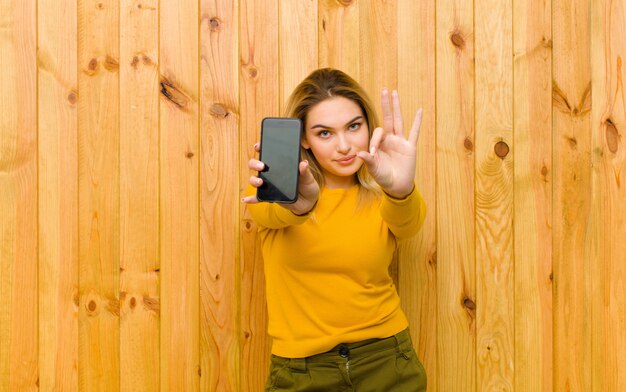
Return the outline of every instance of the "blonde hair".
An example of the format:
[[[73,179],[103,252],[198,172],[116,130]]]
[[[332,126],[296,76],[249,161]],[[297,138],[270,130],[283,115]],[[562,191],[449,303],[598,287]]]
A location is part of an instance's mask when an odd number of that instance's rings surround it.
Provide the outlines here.
[[[379,122],[370,99],[364,89],[353,79],[348,75],[340,70],[329,68],[322,68],[314,71],[303,80],[294,90],[288,100],[284,116],[298,118],[306,125],[307,115],[311,108],[325,100],[336,97],[344,97],[354,102],[361,108],[368,126],[368,135],[370,139],[374,129],[379,126]],[[380,188],[371,176],[364,163],[356,173],[357,184],[359,187],[358,204],[361,205],[365,202],[378,198],[381,194]],[[302,148],[302,158],[308,160],[313,175],[321,188],[325,183],[320,164],[310,150]]]

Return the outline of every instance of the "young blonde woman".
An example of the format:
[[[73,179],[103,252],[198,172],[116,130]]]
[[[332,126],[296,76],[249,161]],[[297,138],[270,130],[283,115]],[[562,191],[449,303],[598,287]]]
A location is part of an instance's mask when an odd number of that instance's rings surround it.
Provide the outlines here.
[[[415,353],[408,330],[408,323],[388,269],[398,241],[415,235],[423,222],[426,212],[425,202],[414,185],[417,145],[422,114],[419,110],[406,139],[397,92],[382,90],[383,125],[381,129],[369,99],[357,82],[338,69],[318,69],[311,74],[292,92],[285,116],[301,118],[304,126],[298,200],[292,204],[259,203],[254,194],[263,181],[258,176],[251,176],[248,196],[243,198],[259,228],[265,268],[269,322],[268,331],[273,340],[271,366],[265,391],[350,391],[411,392],[426,390],[426,374]],[[251,158],[249,168],[257,172],[264,168],[263,162]]]

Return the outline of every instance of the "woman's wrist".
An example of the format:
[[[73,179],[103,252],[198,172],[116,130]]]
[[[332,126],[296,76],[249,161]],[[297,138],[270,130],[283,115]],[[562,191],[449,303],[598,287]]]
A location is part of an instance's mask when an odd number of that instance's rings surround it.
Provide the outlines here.
[[[291,210],[292,213],[297,216],[305,216],[311,213],[315,208],[317,204],[317,199],[314,204],[305,212],[297,212],[293,210]]]
[[[415,184],[413,182],[413,184],[408,192],[405,192],[401,190],[399,191],[389,191],[383,188],[383,192],[389,197],[393,199],[399,200],[403,200],[409,197],[413,192],[415,188]]]

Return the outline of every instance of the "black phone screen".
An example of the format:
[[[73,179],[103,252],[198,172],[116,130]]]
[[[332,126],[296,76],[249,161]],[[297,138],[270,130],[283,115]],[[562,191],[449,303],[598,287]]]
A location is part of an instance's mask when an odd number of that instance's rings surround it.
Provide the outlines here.
[[[261,201],[289,203],[295,202],[297,198],[299,174],[298,168],[300,160],[300,144],[302,124],[300,120],[295,118],[265,118],[262,122],[260,154],[260,159],[265,165],[265,169],[259,173],[259,177],[263,180],[263,184],[257,189],[257,199]]]

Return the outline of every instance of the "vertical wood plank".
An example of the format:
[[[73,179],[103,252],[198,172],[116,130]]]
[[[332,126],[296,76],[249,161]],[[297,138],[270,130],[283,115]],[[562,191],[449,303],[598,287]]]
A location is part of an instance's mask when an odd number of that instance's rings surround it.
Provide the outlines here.
[[[409,131],[415,114],[418,108],[423,108],[423,118],[417,154],[416,186],[423,196],[426,202],[428,213],[421,231],[415,238],[400,244],[398,255],[398,272],[399,292],[402,302],[402,306],[408,318],[416,351],[426,370],[429,381],[429,391],[436,392],[437,367],[436,348],[437,326],[435,314],[437,309],[436,244],[436,206],[435,183],[436,176],[435,139],[435,1],[421,1],[419,2],[397,2],[397,45],[399,49],[397,57],[398,91],[401,101],[405,132]]]
[[[159,156],[158,58],[159,16],[157,0],[145,0],[141,2],[130,0],[121,0],[120,6],[120,241],[120,390],[125,391],[159,391],[160,380],[159,331]]]
[[[389,0],[361,2],[359,10],[360,14],[360,34],[359,81],[372,99],[378,118],[382,119],[380,100],[381,91],[385,86],[390,91],[397,88],[397,48],[397,2]]]
[[[260,125],[263,117],[279,116],[278,41],[278,0],[240,0],[240,91],[241,116],[240,121],[240,195],[244,192],[250,173],[246,162],[254,156],[253,144],[259,141]],[[265,287],[263,267],[257,235],[257,228],[245,206],[241,206],[241,325],[242,329],[241,358],[242,391],[260,391],[266,380],[269,367],[270,341],[267,335],[267,320]]]
[[[551,22],[551,0],[514,0],[514,110],[515,180],[514,184],[515,214],[515,296],[515,391],[553,391],[552,322],[552,144],[551,81],[552,77],[551,60],[552,51]]]
[[[311,72],[318,67],[318,33],[317,29],[318,17],[318,0],[303,0],[297,1],[279,0],[279,92],[280,112],[283,116],[287,100],[295,87]]]
[[[160,2],[160,107],[160,197],[161,313],[160,346],[161,370],[161,391],[199,391],[199,216],[199,116],[198,112],[199,88],[199,14],[199,0],[182,0],[177,2],[165,1]]]
[[[477,344],[476,350],[477,362],[477,390],[512,391],[514,386],[514,283],[513,224],[513,115],[512,12],[511,2],[507,0],[493,0],[475,2],[475,42],[476,76],[475,93],[476,105],[475,116],[476,138],[476,222]]]
[[[474,55],[473,4],[462,0],[437,1],[436,18],[436,133],[437,155],[436,188],[437,250],[436,258],[437,278],[437,376],[429,385],[436,384],[439,391],[476,391],[476,308],[475,245],[475,216],[474,185],[475,171],[474,96]]]
[[[589,262],[592,250],[589,243],[588,230],[591,201],[591,138],[590,134],[591,86],[589,23],[590,4],[588,0],[565,1],[555,0],[553,4],[552,22],[553,26],[553,162],[554,168],[553,201],[553,220],[554,332],[554,390],[591,391],[591,298],[590,294],[591,276],[595,274]]]
[[[3,93],[0,101],[0,191],[0,391],[37,391],[38,367],[38,284],[37,280],[38,246],[37,223],[38,217],[37,104],[37,66],[36,62],[37,34],[36,1],[8,1],[0,2],[0,88]]]
[[[86,391],[119,391],[119,148],[119,3],[113,0],[78,0],[78,57],[79,61],[78,138],[79,260],[79,389]]]
[[[53,0],[38,0],[38,101],[39,223],[39,388],[44,391],[78,391],[78,323],[78,240],[77,113],[78,87],[77,82],[77,2],[60,2]]]
[[[359,69],[359,62],[360,42],[359,37],[360,17],[360,2],[348,0],[339,1],[335,0],[318,0],[319,22],[318,26],[319,46],[318,54],[320,67],[329,67],[342,70],[356,80],[360,80]]]
[[[626,385],[626,263],[626,244],[623,240],[626,229],[626,191],[621,184],[620,174],[626,170],[626,150],[623,143],[623,136],[626,129],[626,94],[624,88],[622,64],[626,54],[626,6],[624,2],[598,1],[592,3],[591,32],[592,110],[591,126],[592,176],[592,202],[590,218],[593,236],[594,251],[591,260],[593,273],[592,324],[592,391],[622,391]]]
[[[238,1],[201,0],[200,48],[201,52],[200,73],[201,90],[200,111],[201,137],[200,196],[201,200],[200,221],[200,303],[201,308],[200,329],[200,360],[201,368],[200,391],[239,391],[241,371],[240,353],[239,294],[240,285],[239,254],[239,208],[238,195],[239,159],[238,44]]]

